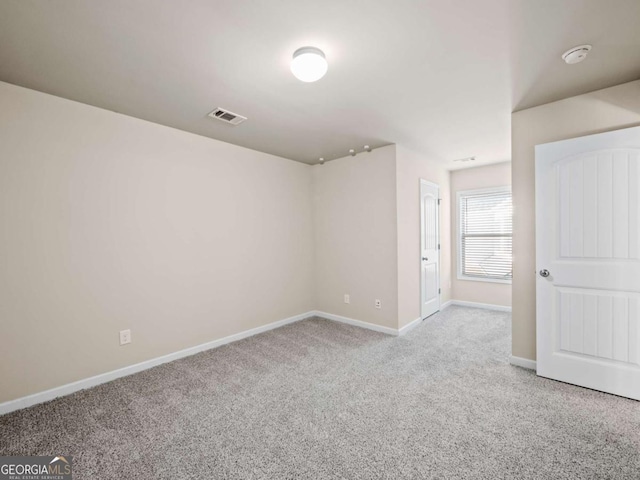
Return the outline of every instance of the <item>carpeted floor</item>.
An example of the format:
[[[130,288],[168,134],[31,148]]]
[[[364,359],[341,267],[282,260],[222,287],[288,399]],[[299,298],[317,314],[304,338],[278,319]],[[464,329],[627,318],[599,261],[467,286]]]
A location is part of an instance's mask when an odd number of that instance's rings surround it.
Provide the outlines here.
[[[640,403],[536,377],[533,372],[508,365],[510,346],[510,314],[458,307],[452,307],[430,318],[406,336],[397,338],[321,319],[311,319],[18,412],[0,417],[0,455],[62,454],[74,456],[74,479],[402,479],[406,478],[475,479],[640,479]]]

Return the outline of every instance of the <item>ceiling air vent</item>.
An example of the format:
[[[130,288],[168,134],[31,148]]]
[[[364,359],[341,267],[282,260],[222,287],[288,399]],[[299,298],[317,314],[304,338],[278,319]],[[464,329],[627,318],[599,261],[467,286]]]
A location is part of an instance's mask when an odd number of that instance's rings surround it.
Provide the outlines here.
[[[218,108],[211,112],[208,116],[219,120],[232,125],[238,125],[248,119],[245,117],[221,108]]]

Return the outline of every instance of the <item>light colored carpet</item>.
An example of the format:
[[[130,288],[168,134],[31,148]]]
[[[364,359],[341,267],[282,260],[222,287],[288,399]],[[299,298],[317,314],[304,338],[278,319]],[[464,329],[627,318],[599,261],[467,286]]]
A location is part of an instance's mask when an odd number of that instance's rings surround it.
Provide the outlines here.
[[[429,318],[405,337],[395,338],[317,318],[311,319],[153,369],[35,407],[0,417],[0,455],[59,454],[74,456],[75,479],[291,479],[298,478],[391,479],[415,478],[468,479],[640,479],[640,403],[536,377],[533,372],[508,365],[510,346],[510,314],[455,307]]]

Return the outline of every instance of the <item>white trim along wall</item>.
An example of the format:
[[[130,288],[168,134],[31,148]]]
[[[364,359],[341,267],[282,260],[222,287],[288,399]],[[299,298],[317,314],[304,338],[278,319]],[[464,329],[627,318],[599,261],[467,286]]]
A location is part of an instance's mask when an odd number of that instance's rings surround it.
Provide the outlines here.
[[[148,360],[122,368],[87,378],[23,397],[5,402],[0,404],[0,415],[45,402],[124,377],[176,360],[190,356],[244,339],[306,319],[317,317],[394,336],[403,336],[418,326],[423,320],[418,318],[401,328],[395,329],[320,311],[310,311],[305,313],[291,317],[216,340]],[[441,310],[453,305],[472,307],[501,311],[507,311],[502,307],[493,305],[479,304],[450,300],[442,305]],[[535,362],[517,357],[512,357],[510,362],[514,365],[535,370]]]
[[[48,401],[124,377],[176,360],[190,356],[225,345],[309,318],[317,317],[394,336],[403,336],[421,323],[420,317],[400,329],[389,328],[362,321],[318,311],[310,311],[305,313],[288,318],[209,342],[118,369],[70,383],[64,385],[16,399],[0,403],[0,415]]]

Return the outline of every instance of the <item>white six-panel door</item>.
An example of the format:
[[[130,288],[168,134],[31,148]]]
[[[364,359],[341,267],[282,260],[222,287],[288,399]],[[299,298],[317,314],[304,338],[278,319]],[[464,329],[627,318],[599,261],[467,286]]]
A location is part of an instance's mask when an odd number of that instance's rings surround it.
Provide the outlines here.
[[[420,184],[421,241],[421,318],[425,318],[440,310],[439,257],[439,186],[421,179]]]
[[[640,400],[640,128],[638,127],[536,146],[536,254],[537,276],[537,375]]]

